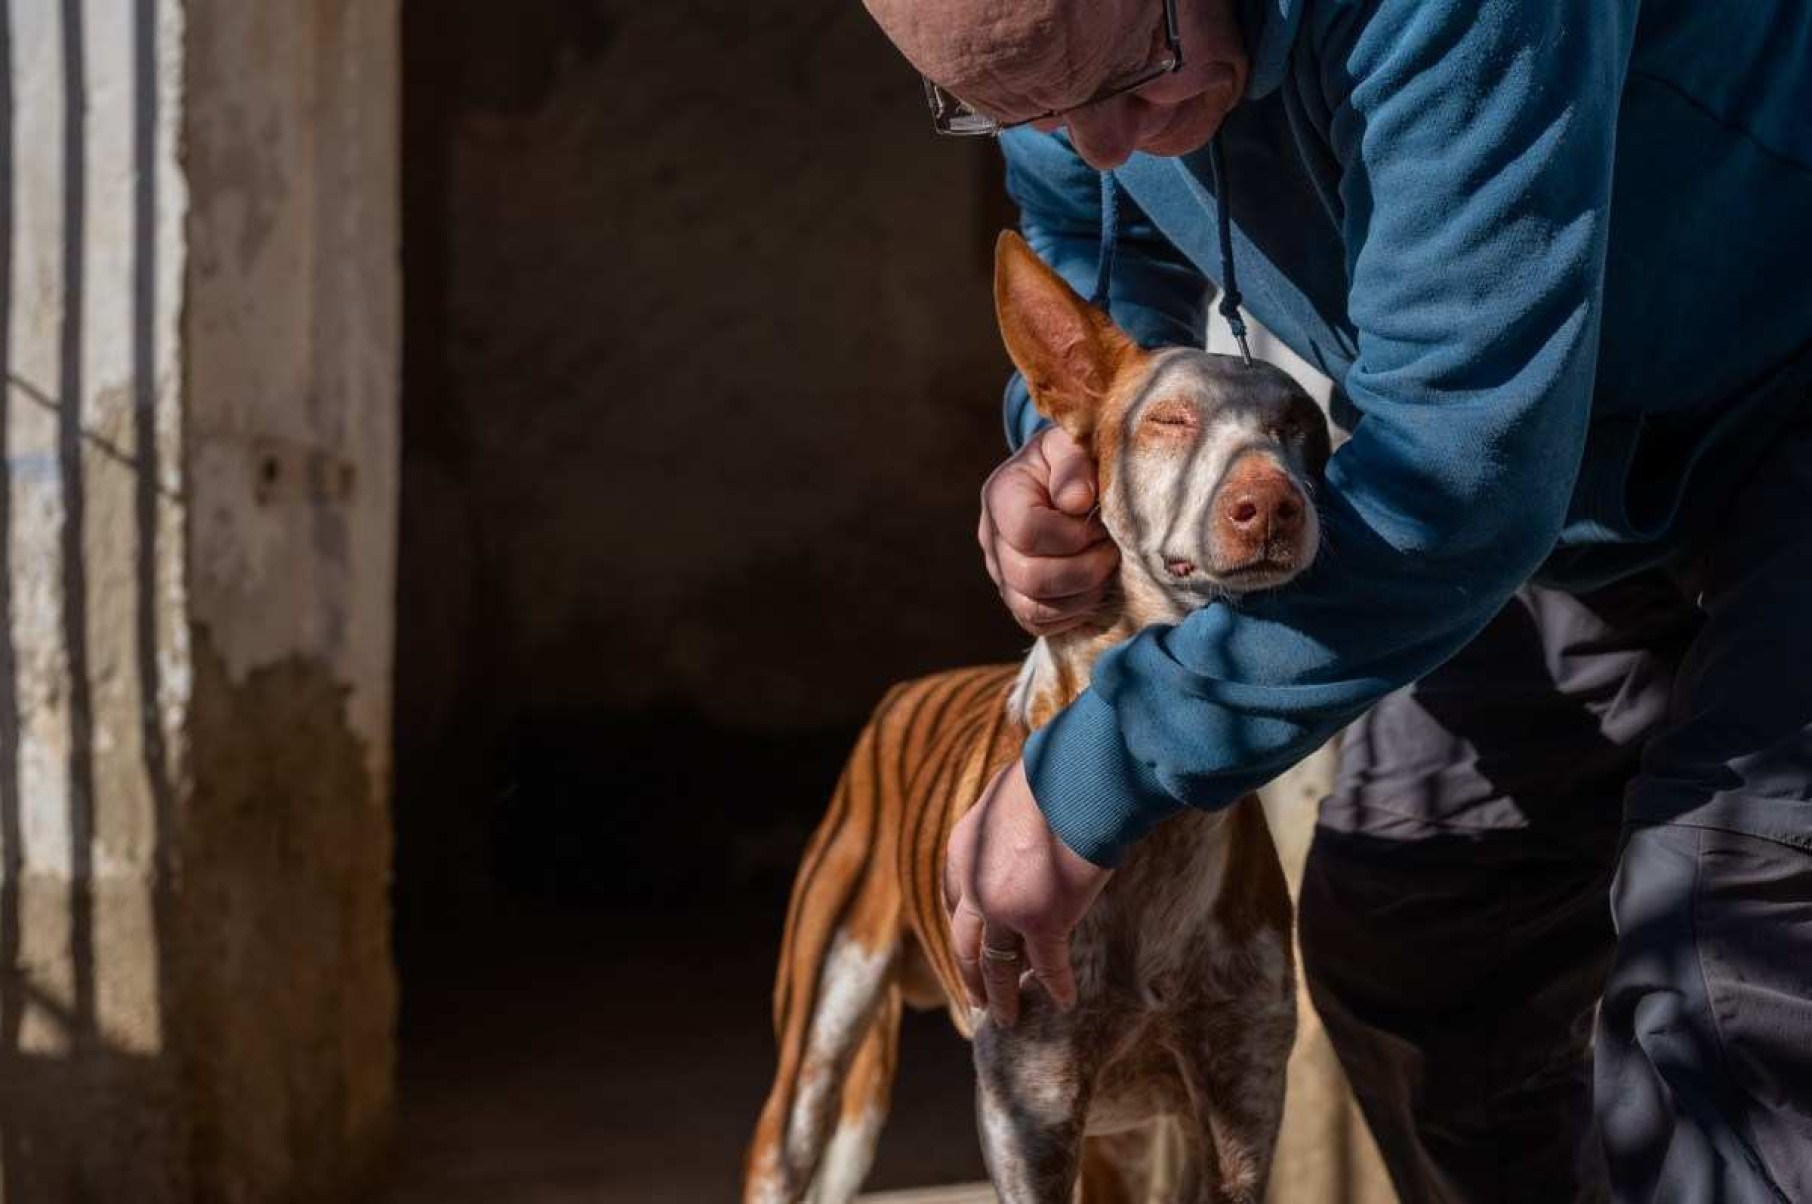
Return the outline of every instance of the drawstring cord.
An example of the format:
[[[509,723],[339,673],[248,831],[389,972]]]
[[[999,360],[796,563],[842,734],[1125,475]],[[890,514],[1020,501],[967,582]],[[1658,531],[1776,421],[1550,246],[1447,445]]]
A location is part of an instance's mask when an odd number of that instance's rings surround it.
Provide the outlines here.
[[[1218,308],[1238,346],[1244,363],[1249,367],[1252,363],[1245,323],[1239,311],[1241,297],[1235,273],[1231,216],[1231,201],[1223,149],[1218,132],[1209,142],[1209,159],[1216,199],[1216,212],[1222,276],[1222,290]]]
[[[1222,145],[1218,134],[1209,143],[1209,160],[1213,180],[1222,282],[1218,310],[1238,346],[1243,362],[1249,367],[1252,363],[1246,325],[1240,311],[1242,300],[1235,273],[1228,177]],[[1105,311],[1109,308],[1112,277],[1119,234],[1119,185],[1112,171],[1101,172],[1101,231],[1097,273],[1091,303]]]
[[[1119,185],[1111,170],[1100,173],[1101,189],[1101,233],[1096,282],[1091,299],[1092,304],[1104,311],[1109,309],[1111,283],[1119,232]]]

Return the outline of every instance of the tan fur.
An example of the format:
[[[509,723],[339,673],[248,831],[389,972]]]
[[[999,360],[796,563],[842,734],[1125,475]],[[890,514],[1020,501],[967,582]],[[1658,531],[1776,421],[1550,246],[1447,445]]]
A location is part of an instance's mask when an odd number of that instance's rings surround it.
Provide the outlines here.
[[[747,1156],[747,1204],[847,1200],[872,1154],[874,1119],[886,1109],[901,1004],[947,1007],[958,1029],[974,1038],[981,1140],[996,1189],[1007,1204],[1137,1201],[1256,1201],[1262,1194],[1282,1108],[1283,1075],[1295,1025],[1290,905],[1278,859],[1255,796],[1218,813],[1185,812],[1158,827],[1131,851],[1071,940],[1080,1004],[1066,1015],[1030,986],[1018,1025],[1004,1031],[967,1006],[951,947],[941,884],[949,832],[995,773],[1020,755],[1026,736],[1085,690],[1098,656],[1149,623],[1176,621],[1246,565],[1227,561],[1220,493],[1188,502],[1198,531],[1172,532],[1180,505],[1152,480],[1191,480],[1257,448],[1299,501],[1325,453],[1326,431],[1283,429],[1307,421],[1288,388],[1263,405],[1218,395],[1215,373],[1144,352],[1077,298],[1016,239],[1002,239],[996,283],[1004,337],[1042,409],[1090,446],[1097,458],[1103,518],[1123,551],[1117,613],[1106,621],[1041,642],[1024,665],[961,669],[892,689],[862,733],[796,879],[774,996],[780,1065]],[[1231,555],[1276,559],[1275,577],[1297,572],[1313,556],[1312,535]],[[1163,568],[1177,546],[1207,567],[1184,578]]]

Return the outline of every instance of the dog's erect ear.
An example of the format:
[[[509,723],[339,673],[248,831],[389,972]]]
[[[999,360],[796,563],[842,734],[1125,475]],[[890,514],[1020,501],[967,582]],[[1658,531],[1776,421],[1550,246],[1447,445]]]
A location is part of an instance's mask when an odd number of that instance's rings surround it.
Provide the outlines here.
[[[1078,440],[1086,440],[1116,379],[1140,353],[1138,346],[1101,311],[1083,300],[1013,231],[1004,231],[997,241],[995,263],[995,298],[999,325],[1009,355],[1025,379],[1036,408]]]

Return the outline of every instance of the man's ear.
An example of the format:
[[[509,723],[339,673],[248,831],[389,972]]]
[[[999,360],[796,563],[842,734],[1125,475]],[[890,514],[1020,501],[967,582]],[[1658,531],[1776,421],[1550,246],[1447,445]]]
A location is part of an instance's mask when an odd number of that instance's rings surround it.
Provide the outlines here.
[[[1003,230],[996,247],[994,288],[998,320],[1007,351],[1024,378],[1037,410],[1079,441],[1087,440],[1117,377],[1141,354],[1138,346],[1101,311],[1086,302],[1037,256],[1019,234]]]

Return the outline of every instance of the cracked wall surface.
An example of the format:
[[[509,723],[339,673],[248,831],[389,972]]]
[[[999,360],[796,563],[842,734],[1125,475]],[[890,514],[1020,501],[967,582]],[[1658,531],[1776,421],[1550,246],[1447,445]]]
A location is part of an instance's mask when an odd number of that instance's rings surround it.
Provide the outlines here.
[[[387,783],[397,357],[395,4],[326,0],[282,7],[195,0],[15,0],[0,7],[0,435],[0,1140],[0,1196],[15,1201],[344,1201],[370,1180],[389,1124],[395,991],[389,966]]]

